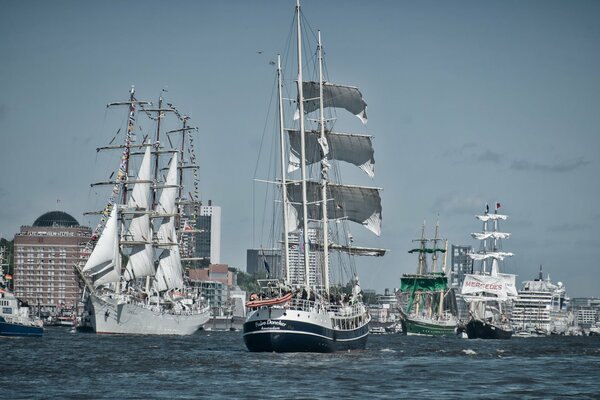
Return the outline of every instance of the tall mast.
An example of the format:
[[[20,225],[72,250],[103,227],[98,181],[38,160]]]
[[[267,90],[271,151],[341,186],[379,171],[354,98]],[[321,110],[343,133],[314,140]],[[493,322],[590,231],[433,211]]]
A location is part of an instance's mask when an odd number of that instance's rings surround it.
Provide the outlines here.
[[[286,283],[290,283],[290,272],[288,264],[289,257],[288,216],[288,205],[287,190],[285,152],[285,135],[283,113],[282,74],[280,55],[278,53],[277,58],[278,99],[279,122],[280,134],[280,148],[281,154],[280,158],[281,162],[281,185],[283,217],[284,233],[284,258],[283,263],[285,270],[285,275]]]
[[[125,151],[127,155],[125,165],[125,179],[127,180],[129,173],[130,147],[131,142],[131,138],[134,133],[135,109],[135,100],[134,96],[135,90],[133,84],[130,90],[129,111],[128,123],[127,132],[127,137]],[[127,200],[127,185],[123,185],[122,196],[122,204],[126,204]]]
[[[329,294],[329,265],[328,252],[329,248],[328,239],[328,225],[327,202],[327,193],[328,171],[327,155],[323,154],[321,166],[322,170],[321,183],[322,213],[323,217],[322,221],[323,247],[324,250],[323,255],[324,259],[323,264],[324,275],[325,293]],[[319,79],[319,96],[320,118],[319,122],[320,128],[320,134],[321,142],[325,144],[325,122],[324,115],[323,92],[323,54],[321,40],[321,33],[319,29],[318,34],[318,43]]]
[[[417,274],[420,275],[426,273],[426,264],[425,245],[427,241],[425,237],[425,220],[423,223],[422,230],[422,234],[420,239],[413,240],[413,242],[417,241],[420,242],[419,255],[419,260]]]
[[[162,103],[163,99],[161,94],[159,97],[158,107],[157,124],[155,143],[157,147],[155,154],[154,176],[154,180],[156,183],[158,179],[159,159],[159,155],[158,151],[160,147],[160,126],[163,115],[161,108],[162,108]],[[152,209],[155,209],[156,205],[156,190],[153,190],[152,195]]]
[[[432,263],[432,272],[436,272],[437,262],[437,242],[440,241],[439,236],[438,238],[439,230],[439,221],[437,221],[436,226],[434,239],[432,240],[433,244]]]
[[[305,286],[308,293],[310,291],[309,280],[310,273],[309,269],[308,224],[307,195],[307,189],[305,145],[304,103],[302,68],[302,44],[301,27],[300,0],[296,0],[297,26],[297,47],[298,69],[297,83],[298,91],[299,115],[300,122],[301,152],[301,175],[303,222],[303,234],[302,236],[304,252],[305,282]]]

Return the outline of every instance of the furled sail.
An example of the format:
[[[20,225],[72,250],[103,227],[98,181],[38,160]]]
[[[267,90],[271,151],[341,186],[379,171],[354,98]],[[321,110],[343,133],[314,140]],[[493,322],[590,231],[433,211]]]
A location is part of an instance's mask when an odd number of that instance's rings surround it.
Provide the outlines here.
[[[353,246],[336,244],[330,244],[329,247],[330,250],[338,251],[346,253],[357,256],[375,256],[377,257],[384,256],[386,252],[386,249]]]
[[[119,240],[117,219],[117,206],[113,204],[113,208],[100,237],[85,265],[83,271],[94,277],[94,286],[99,286],[107,283],[119,281],[120,276],[120,270],[116,267],[119,255],[119,251],[118,240]]]
[[[367,121],[366,109],[367,105],[363,98],[359,89],[355,87],[338,85],[327,83],[323,83],[323,101],[324,107],[329,107],[344,108],[359,118],[365,125]],[[310,113],[320,108],[319,93],[319,83],[311,81],[309,82],[303,82],[304,106],[305,113]],[[298,119],[296,114],[295,119]]]
[[[504,260],[504,258],[510,257],[514,255],[513,253],[509,252],[488,252],[486,253],[468,253],[468,255],[471,259],[476,261],[480,261],[488,259]]]
[[[127,211],[134,212],[132,219],[125,232],[124,238],[126,242],[132,242],[128,262],[124,274],[125,280],[130,280],[146,276],[150,276],[154,274],[153,256],[153,250],[151,242],[151,235],[150,218],[148,213],[150,208],[149,200],[151,185],[151,149],[148,145],[138,172],[138,176],[127,204]]]
[[[505,220],[507,219],[507,215],[497,214],[486,214],[484,215],[476,215],[476,218],[480,220],[481,221],[485,222],[489,220]]]
[[[471,236],[475,239],[480,240],[484,240],[489,238],[498,239],[505,239],[509,237],[510,233],[497,232],[493,232],[471,233]]]
[[[328,159],[338,160],[350,163],[359,167],[372,178],[374,175],[374,152],[372,144],[372,136],[354,134],[330,132],[325,132],[326,143],[320,143],[320,133],[316,131],[310,131],[305,133],[306,162],[309,164],[319,162],[323,159],[325,154]],[[289,137],[291,150],[289,159],[288,172],[292,172],[298,169],[300,166],[301,142],[300,131],[296,130],[287,130]]]
[[[178,160],[177,153],[174,153],[166,178],[165,187],[162,191],[156,210],[160,214],[164,214],[157,235],[158,244],[167,246],[162,251],[159,257],[159,262],[155,278],[155,286],[156,290],[161,291],[172,289],[178,289],[183,287],[183,276],[174,219],[177,212],[176,200],[178,188],[177,185],[177,168]]]
[[[381,214],[382,210],[379,189],[375,188],[354,186],[348,186],[333,184],[327,185],[328,196],[327,203],[327,211],[329,219],[341,219],[346,218],[351,221],[361,224],[374,233],[379,237],[381,230]],[[307,189],[307,197],[310,203],[308,206],[308,218],[312,220],[322,220],[322,210],[319,203],[321,200],[321,186],[318,182],[306,181]],[[288,198],[296,211],[291,217],[295,216],[295,224],[291,224],[291,229],[296,229],[301,222],[302,212],[301,202],[302,200],[302,189],[300,184],[292,184],[288,186]]]

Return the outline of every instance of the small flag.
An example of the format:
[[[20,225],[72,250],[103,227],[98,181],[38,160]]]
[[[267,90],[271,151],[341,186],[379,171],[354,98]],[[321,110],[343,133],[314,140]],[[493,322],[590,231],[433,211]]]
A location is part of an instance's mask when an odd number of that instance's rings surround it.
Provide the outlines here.
[[[496,204],[496,210],[500,208],[501,206],[501,205],[498,201]]]
[[[270,276],[270,268],[266,260],[267,259],[263,259],[265,269],[267,273],[267,278],[271,277]]]

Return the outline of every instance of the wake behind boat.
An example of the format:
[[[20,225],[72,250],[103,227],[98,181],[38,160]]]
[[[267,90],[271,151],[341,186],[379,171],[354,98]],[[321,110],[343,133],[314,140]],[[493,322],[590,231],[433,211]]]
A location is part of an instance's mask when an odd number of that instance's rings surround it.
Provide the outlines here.
[[[115,179],[103,183],[112,186],[110,198],[101,215],[100,222],[83,253],[84,259],[89,255],[83,267],[77,265],[88,293],[84,318],[96,333],[172,335],[191,335],[209,320],[209,309],[198,292],[186,284],[180,254],[181,228],[186,222],[185,205],[200,205],[197,194],[183,190],[183,170],[197,167],[188,164],[196,159],[186,138],[192,128],[187,125],[189,118],[181,115],[171,104],[163,109],[161,96],[157,109],[144,108],[150,103],[136,100],[133,87],[128,101],[112,103],[108,106],[126,105],[129,110],[127,128],[122,145],[108,146],[99,150],[118,149],[122,152]],[[153,143],[145,137],[140,141],[136,141],[135,128],[138,107],[147,115],[156,114],[156,135]],[[181,145],[178,149],[171,143],[178,143],[170,137],[165,142],[171,146],[162,145],[160,139],[160,124],[166,113],[174,113],[183,124],[182,128],[166,132],[170,134],[181,134]],[[184,147],[187,142],[189,158],[185,159]],[[142,156],[141,162],[136,163],[133,156]]]
[[[297,97],[287,115],[295,114],[295,127],[289,130],[284,127],[285,114],[283,104],[282,70],[279,58],[277,65],[279,104],[279,160],[274,160],[280,171],[280,177],[269,182],[278,182],[278,198],[273,200],[274,205],[280,204],[280,224],[281,234],[271,234],[268,239],[282,245],[282,270],[279,278],[259,281],[260,293],[246,305],[250,310],[243,329],[244,342],[250,351],[301,352],[329,352],[365,348],[369,331],[370,316],[362,299],[362,293],[351,255],[382,256],[386,250],[354,246],[347,225],[349,221],[361,224],[379,236],[381,220],[381,199],[377,188],[342,185],[339,179],[333,179],[338,172],[337,161],[344,161],[359,167],[372,178],[374,159],[370,136],[332,132],[331,126],[336,119],[325,115],[325,110],[342,108],[357,116],[366,124],[366,105],[359,90],[354,87],[329,84],[323,77],[323,53],[319,31],[317,46],[318,81],[304,81],[302,67],[302,17],[299,1],[296,6],[297,60],[298,75],[293,80],[297,90]],[[329,259],[336,252],[339,270],[333,269]],[[276,274],[264,260],[267,275]],[[315,111],[319,113],[317,119],[310,119],[306,115]],[[287,175],[298,170],[301,176],[293,178]],[[312,123],[315,128],[306,127]]]

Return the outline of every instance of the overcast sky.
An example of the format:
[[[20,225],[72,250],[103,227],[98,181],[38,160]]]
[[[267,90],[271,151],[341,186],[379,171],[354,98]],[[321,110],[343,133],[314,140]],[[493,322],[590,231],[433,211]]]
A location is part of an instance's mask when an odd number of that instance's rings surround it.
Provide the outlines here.
[[[600,296],[599,237],[595,230],[600,222],[599,197],[600,102],[600,1],[326,1],[304,0],[303,13],[313,28],[323,31],[330,80],[360,87],[368,106],[367,132],[375,136],[376,175],[371,185],[382,187],[383,221],[381,238],[366,234],[368,245],[390,249],[384,258],[358,260],[362,287],[379,290],[398,286],[402,273],[415,272],[418,260],[408,252],[426,219],[430,237],[438,217],[442,236],[454,244],[478,245],[469,235],[482,229],[474,215],[498,201],[509,218],[501,227],[513,235],[503,243],[504,250],[516,253],[504,268],[519,275],[518,282],[536,277],[541,264],[554,281],[563,281],[570,297]],[[96,147],[106,144],[115,135],[104,108],[107,102],[125,99],[132,83],[141,99],[156,100],[162,88],[168,88],[167,98],[188,114],[199,128],[202,199],[222,207],[222,262],[245,270],[246,249],[253,247],[253,174],[273,87],[275,54],[284,52],[293,17],[294,1],[4,1],[0,2],[0,169],[4,180],[0,186],[0,234],[10,240],[22,225],[30,225],[40,214],[57,209],[70,213],[82,224],[95,226],[96,221],[82,213],[91,209],[90,185],[106,167],[97,165]]]

